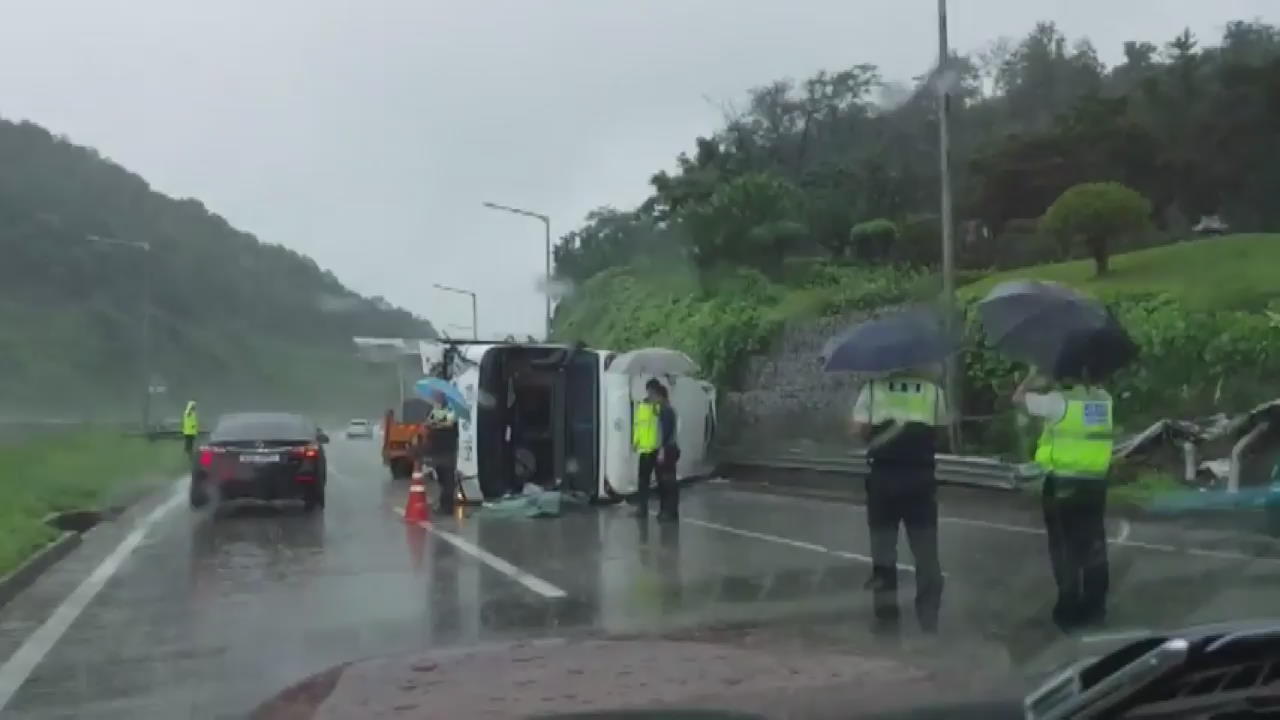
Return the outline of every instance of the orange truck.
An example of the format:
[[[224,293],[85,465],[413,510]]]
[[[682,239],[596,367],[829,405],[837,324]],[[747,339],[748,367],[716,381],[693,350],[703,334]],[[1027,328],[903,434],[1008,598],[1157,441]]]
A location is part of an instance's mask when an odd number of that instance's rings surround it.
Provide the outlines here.
[[[415,461],[420,457],[422,449],[425,445],[428,430],[426,421],[432,407],[426,400],[411,398],[403,401],[399,421],[392,410],[388,410],[384,419],[382,454],[383,463],[390,471],[393,478],[409,478],[412,474]]]

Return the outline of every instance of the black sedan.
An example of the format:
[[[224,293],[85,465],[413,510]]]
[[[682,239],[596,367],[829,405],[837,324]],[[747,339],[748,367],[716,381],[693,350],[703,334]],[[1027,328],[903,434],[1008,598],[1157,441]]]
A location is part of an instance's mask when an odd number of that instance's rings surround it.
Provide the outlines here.
[[[190,488],[190,503],[193,508],[200,508],[212,500],[230,500],[248,498],[267,501],[300,500],[308,511],[324,507],[327,467],[324,445],[329,439],[314,423],[301,415],[285,413],[238,413],[221,416],[207,442],[194,452]]]

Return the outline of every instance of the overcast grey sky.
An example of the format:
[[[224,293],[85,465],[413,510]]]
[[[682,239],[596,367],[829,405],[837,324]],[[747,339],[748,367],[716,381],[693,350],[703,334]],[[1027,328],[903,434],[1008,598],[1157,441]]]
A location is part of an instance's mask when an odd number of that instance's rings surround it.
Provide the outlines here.
[[[740,99],[750,86],[863,62],[878,64],[888,79],[905,80],[930,66],[936,52],[935,0],[116,0],[0,0],[0,116],[36,121],[133,169],[163,193],[196,197],[241,229],[309,254],[359,292],[382,295],[444,327],[471,322],[469,300],[430,289],[436,281],[477,290],[482,334],[541,333],[543,305],[535,285],[544,264],[539,223],[482,209],[486,199],[549,213],[556,235],[570,229],[597,205],[631,206],[645,197],[648,177],[720,122],[716,102]],[[1167,40],[1187,25],[1205,41],[1215,41],[1228,19],[1277,20],[1277,0],[951,0],[951,43],[964,52],[1002,35],[1021,36],[1039,19],[1055,20],[1069,37],[1090,36],[1107,62],[1115,62],[1125,39]]]

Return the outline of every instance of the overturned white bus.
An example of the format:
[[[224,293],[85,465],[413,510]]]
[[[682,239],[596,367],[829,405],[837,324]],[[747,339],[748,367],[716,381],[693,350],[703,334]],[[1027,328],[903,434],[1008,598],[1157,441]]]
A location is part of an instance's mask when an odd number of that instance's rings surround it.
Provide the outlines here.
[[[526,483],[581,492],[595,499],[608,500],[636,492],[638,460],[631,446],[631,422],[634,404],[644,396],[644,383],[655,376],[668,387],[677,418],[681,456],[677,470],[680,480],[703,475],[712,470],[708,456],[716,425],[716,395],[714,385],[679,372],[662,372],[661,366],[644,375],[610,372],[610,366],[625,354],[567,345],[447,341],[440,343],[437,358],[423,358],[428,372],[450,378],[462,391],[470,407],[470,418],[461,422],[457,466],[460,496],[467,501],[481,501],[520,491]]]

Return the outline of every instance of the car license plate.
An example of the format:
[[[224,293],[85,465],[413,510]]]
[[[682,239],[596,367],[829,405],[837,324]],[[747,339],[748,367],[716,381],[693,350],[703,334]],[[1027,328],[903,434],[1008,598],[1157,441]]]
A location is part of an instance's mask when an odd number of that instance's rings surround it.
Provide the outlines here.
[[[278,462],[281,457],[277,454],[243,454],[239,457],[241,462],[251,464],[261,464]]]

